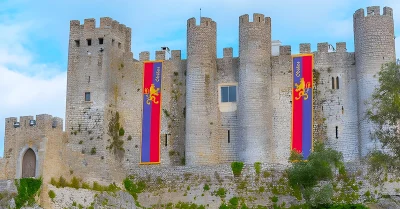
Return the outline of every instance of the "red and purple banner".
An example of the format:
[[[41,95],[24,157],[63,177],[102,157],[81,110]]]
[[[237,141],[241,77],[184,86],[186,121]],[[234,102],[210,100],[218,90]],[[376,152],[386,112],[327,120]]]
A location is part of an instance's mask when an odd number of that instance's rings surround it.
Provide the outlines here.
[[[162,67],[162,62],[144,62],[143,83],[143,104],[142,127],[141,160],[141,164],[149,164],[160,163],[160,141],[161,119],[161,89]]]
[[[292,138],[291,149],[297,151],[303,155],[303,159],[307,159],[310,154],[312,150],[313,130],[313,92],[312,88],[313,80],[313,54],[303,54],[299,55],[293,56],[293,70],[292,111]]]

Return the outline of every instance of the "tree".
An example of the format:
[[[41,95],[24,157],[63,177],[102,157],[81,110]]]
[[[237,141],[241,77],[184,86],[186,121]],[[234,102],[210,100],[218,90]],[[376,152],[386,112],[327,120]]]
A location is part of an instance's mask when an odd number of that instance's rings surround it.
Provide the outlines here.
[[[366,103],[370,105],[367,112],[367,118],[377,125],[373,133],[372,132],[373,137],[381,142],[383,148],[389,149],[390,153],[384,153],[380,151],[375,151],[370,154],[369,161],[372,169],[376,171],[382,169],[389,170],[387,169],[399,168],[400,164],[394,162],[400,161],[400,134],[399,130],[400,114],[400,66],[396,65],[394,62],[388,63],[382,66],[381,70],[378,74],[379,86],[374,91],[372,95],[371,100]]]
[[[295,190],[300,190],[306,202],[310,206],[317,206],[323,204],[330,204],[333,196],[333,187],[331,182],[334,178],[334,169],[338,168],[340,173],[344,172],[343,158],[341,153],[330,148],[326,148],[323,143],[317,141],[314,145],[314,150],[308,157],[307,161],[295,161],[288,170],[288,177],[290,186]]]

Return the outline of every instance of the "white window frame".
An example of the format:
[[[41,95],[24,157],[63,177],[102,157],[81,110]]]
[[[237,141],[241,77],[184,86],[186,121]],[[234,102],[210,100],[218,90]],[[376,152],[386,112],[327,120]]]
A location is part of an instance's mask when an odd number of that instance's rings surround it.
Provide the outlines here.
[[[232,83],[224,83],[218,84],[218,105],[221,112],[233,112],[237,110],[237,103],[239,99],[238,94],[238,83],[236,82]],[[231,86],[235,86],[236,88],[236,102],[222,102],[222,87],[228,87]]]

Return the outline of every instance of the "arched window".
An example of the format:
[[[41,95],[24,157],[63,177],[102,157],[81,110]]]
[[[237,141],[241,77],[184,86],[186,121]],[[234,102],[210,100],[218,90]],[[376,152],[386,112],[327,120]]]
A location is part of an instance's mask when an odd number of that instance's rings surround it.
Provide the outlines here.
[[[336,77],[336,89],[339,89],[339,77]]]
[[[333,76],[332,79],[332,89],[335,89],[335,80]]]

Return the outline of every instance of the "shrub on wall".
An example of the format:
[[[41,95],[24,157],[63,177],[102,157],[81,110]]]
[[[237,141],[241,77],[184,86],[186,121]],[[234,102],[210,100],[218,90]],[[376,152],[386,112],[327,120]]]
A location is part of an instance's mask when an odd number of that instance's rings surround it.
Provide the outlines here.
[[[242,170],[244,166],[244,163],[242,162],[232,162],[231,165],[232,171],[235,177],[236,176],[240,176]]]
[[[21,178],[23,179],[15,180],[15,184],[17,188],[18,194],[15,198],[15,200],[16,208],[19,209],[24,206],[26,205],[31,206],[35,203],[35,197],[40,188],[42,184],[42,179],[26,178]]]
[[[255,162],[254,165],[255,171],[258,176],[261,172],[261,162]]]
[[[51,189],[48,193],[49,197],[53,200],[56,196],[55,192],[52,190]]]

